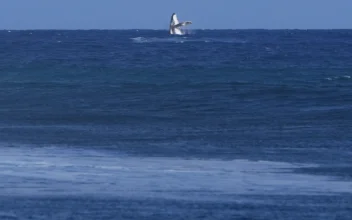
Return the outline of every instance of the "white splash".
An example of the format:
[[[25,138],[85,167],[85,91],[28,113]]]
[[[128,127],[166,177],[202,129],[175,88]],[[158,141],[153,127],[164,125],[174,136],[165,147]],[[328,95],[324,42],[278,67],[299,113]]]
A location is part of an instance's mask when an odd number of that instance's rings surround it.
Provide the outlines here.
[[[131,40],[135,43],[179,43],[183,42],[192,43],[226,43],[235,44],[239,43],[242,44],[247,42],[245,41],[234,38],[198,38],[182,37],[178,36],[180,37],[169,37],[165,38],[151,37],[139,37],[131,38]]]

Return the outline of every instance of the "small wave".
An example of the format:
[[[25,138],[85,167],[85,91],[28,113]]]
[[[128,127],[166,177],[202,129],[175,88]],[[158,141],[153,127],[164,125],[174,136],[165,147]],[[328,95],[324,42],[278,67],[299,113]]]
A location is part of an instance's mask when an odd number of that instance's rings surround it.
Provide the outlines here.
[[[14,220],[19,218],[13,213],[11,212],[4,212],[0,211],[0,219],[7,220],[11,220],[9,219]]]
[[[347,80],[351,79],[351,76],[349,75],[343,75],[345,76],[342,76],[328,77],[324,79],[330,81],[335,80]]]
[[[141,37],[137,37],[135,38],[131,38],[133,42],[138,43],[160,43],[165,42],[163,43],[172,42],[176,42],[176,43],[181,41],[181,39],[173,38],[154,38],[156,37],[148,38]]]
[[[246,43],[246,41],[234,38],[199,38],[179,37],[175,37],[161,38],[153,37],[149,38],[143,37],[136,37],[130,39],[135,43],[184,43],[189,42],[208,43]]]

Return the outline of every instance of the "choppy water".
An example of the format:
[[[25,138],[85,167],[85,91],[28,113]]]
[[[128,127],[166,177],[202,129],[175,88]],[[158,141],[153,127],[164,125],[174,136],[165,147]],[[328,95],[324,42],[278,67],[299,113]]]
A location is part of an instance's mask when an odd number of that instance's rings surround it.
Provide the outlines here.
[[[352,30],[282,30],[278,31],[256,30],[193,31],[189,35],[170,37],[163,31],[139,30],[121,31],[109,30],[72,31],[56,30],[45,31],[30,30],[26,31],[0,31],[0,156],[0,219],[320,219],[351,219],[352,212]]]

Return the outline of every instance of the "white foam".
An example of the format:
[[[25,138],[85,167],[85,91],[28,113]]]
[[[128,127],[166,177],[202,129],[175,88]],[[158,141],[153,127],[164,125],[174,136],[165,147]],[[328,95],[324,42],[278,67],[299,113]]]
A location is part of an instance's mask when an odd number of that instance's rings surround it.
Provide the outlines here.
[[[292,168],[310,167],[315,165],[295,164],[278,162],[238,160],[229,161],[213,160],[189,160],[178,158],[148,158],[124,157],[110,151],[101,151],[61,148],[2,148],[0,158],[0,195],[64,195],[71,194],[117,196],[139,196],[167,197],[189,199],[202,198],[215,199],[221,195],[278,194],[317,194],[352,193],[352,182],[335,180],[330,177],[291,173]]]

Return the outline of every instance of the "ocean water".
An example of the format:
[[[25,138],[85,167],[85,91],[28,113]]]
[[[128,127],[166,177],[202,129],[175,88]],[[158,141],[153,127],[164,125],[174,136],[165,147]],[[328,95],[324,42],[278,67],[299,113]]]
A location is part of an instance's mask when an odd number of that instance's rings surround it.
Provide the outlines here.
[[[15,31],[1,30],[0,38],[0,219],[61,219],[223,219],[241,219],[270,220],[274,219],[337,220],[352,219],[352,30],[194,30],[183,36],[168,36],[167,31],[155,30],[37,30]]]

